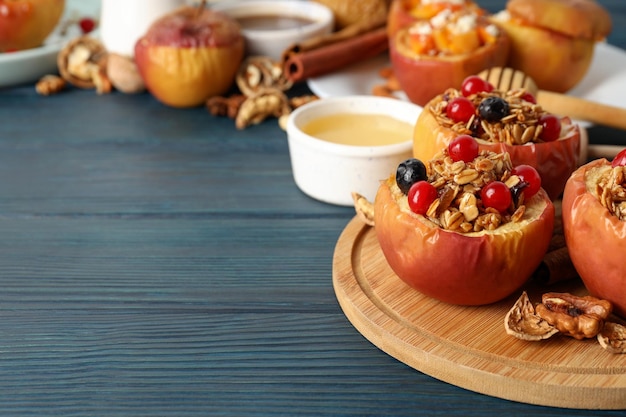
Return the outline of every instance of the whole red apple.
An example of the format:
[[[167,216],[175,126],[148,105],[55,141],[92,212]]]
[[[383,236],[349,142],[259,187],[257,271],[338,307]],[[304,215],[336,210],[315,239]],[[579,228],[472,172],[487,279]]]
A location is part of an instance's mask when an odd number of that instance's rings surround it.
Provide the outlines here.
[[[57,25],[63,13],[65,5],[65,0],[0,0],[0,52],[7,52],[39,47]]]
[[[209,97],[222,94],[232,86],[238,69],[244,56],[244,40],[237,22],[224,14],[199,6],[184,6],[156,20],[144,36],[139,39],[135,46],[135,62],[149,92],[164,104],[175,107],[192,107],[204,104]]]

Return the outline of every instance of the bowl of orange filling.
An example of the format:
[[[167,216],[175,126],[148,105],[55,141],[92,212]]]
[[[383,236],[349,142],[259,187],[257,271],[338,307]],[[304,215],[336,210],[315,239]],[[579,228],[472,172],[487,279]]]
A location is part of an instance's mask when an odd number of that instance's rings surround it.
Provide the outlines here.
[[[400,29],[390,38],[389,51],[392,67],[401,88],[406,94],[410,101],[422,106],[439,93],[449,87],[458,88],[466,77],[495,66],[504,66],[507,60],[509,48],[509,40],[506,34],[495,24],[489,21],[484,13],[479,9],[465,9],[455,10],[445,9],[431,18],[418,20],[410,25]]]

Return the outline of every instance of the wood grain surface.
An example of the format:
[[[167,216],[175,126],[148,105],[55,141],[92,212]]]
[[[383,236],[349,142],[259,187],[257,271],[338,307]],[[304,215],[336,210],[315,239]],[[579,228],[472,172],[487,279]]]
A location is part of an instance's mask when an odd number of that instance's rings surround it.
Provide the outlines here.
[[[395,358],[434,377],[470,390],[511,400],[549,406],[594,409],[626,409],[626,355],[615,355],[604,350],[595,338],[582,341],[559,336],[540,342],[523,341],[506,334],[503,319],[522,291],[496,304],[469,307],[447,304],[426,296],[411,288],[395,275],[385,260],[377,240],[375,230],[355,218],[347,226],[338,241],[333,259],[333,279],[336,295],[346,315],[358,330],[374,344]],[[580,280],[571,280],[560,284],[558,290],[583,295],[586,291]],[[528,291],[531,300],[540,301],[542,292],[555,291],[556,287],[547,288],[530,285],[523,289]]]
[[[71,88],[57,96],[39,97],[31,84],[0,89],[0,416],[19,417],[144,417],[382,417],[445,416],[480,417],[523,416],[544,417],[623,417],[624,410],[589,410],[540,406],[483,395],[431,377],[398,360],[373,345],[349,322],[337,301],[332,282],[332,257],[340,234],[355,215],[352,209],[319,203],[300,192],[293,181],[285,133],[273,119],[244,130],[236,130],[232,119],[213,117],[203,108],[175,109],[163,106],[147,93],[97,95],[94,91]],[[616,29],[608,41],[626,49],[626,1],[600,0],[610,8]],[[624,143],[623,132],[591,128],[589,138],[600,143]],[[498,10],[505,0],[484,1],[485,6]],[[293,94],[311,93],[303,83],[294,87]]]

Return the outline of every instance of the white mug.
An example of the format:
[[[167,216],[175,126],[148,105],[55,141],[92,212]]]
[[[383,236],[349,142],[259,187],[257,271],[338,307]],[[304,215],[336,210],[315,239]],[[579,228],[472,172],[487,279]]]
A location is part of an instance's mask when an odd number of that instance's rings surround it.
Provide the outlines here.
[[[107,51],[127,56],[134,56],[134,46],[138,39],[145,34],[151,24],[160,17],[173,10],[186,4],[187,0],[102,0],[100,22],[100,37]]]

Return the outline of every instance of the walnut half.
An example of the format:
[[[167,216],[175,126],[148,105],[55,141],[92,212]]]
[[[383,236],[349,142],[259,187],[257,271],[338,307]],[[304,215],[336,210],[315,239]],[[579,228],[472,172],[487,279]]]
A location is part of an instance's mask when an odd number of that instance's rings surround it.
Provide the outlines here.
[[[559,293],[552,292],[543,294],[542,299],[542,304],[538,304],[536,308],[536,312],[539,316],[558,329],[563,334],[579,339],[596,337],[598,333],[602,330],[605,321],[612,312],[612,305],[609,301],[600,299],[590,296],[579,297],[568,293]]]
[[[69,83],[77,87],[87,89],[95,88],[99,94],[109,93],[112,89],[112,84],[108,78],[106,68],[107,52],[103,44],[98,40],[87,35],[83,35],[73,39],[66,44],[59,53],[57,57],[57,65],[61,76]]]
[[[611,353],[622,354],[626,353],[626,326],[616,323],[610,322],[606,322],[602,330],[598,333],[597,338],[602,347]]]
[[[253,56],[246,59],[240,66],[236,76],[236,83],[240,91],[247,96],[252,96],[264,89],[273,88],[283,92],[289,90],[294,83],[287,79],[283,71],[282,63],[274,61],[268,57],[260,56]]]
[[[357,216],[361,221],[367,225],[371,226],[375,226],[374,213],[374,206],[367,198],[360,194],[356,192],[352,192],[352,196],[354,204],[355,211]]]
[[[534,308],[528,297],[527,293],[524,291],[513,307],[507,314],[504,321],[506,333],[523,340],[536,341],[546,339],[557,333],[573,337],[578,340],[596,337],[599,343],[606,351],[616,354],[626,354],[626,326],[614,322],[606,321],[612,311],[612,304],[608,301],[589,296],[580,297],[567,293],[545,293],[542,297],[542,302]]]
[[[39,79],[35,86],[35,88],[38,94],[45,96],[56,94],[60,92],[65,88],[66,84],[64,79],[56,75],[48,74]]]
[[[291,112],[288,99],[284,93],[278,89],[272,88],[260,89],[257,93],[247,97],[241,104],[235,119],[235,127],[240,130],[252,125],[257,124],[269,117],[279,118],[283,115]]]
[[[504,322],[507,334],[511,335],[523,340],[532,341],[537,341],[546,339],[558,333],[558,329],[536,314],[535,310],[525,290],[520,297],[505,317]]]

